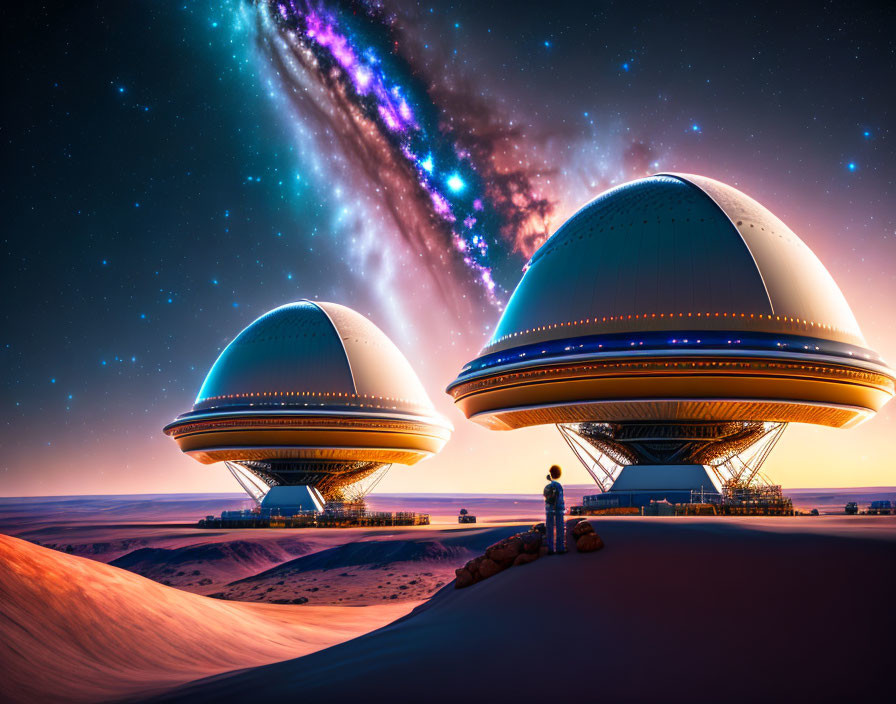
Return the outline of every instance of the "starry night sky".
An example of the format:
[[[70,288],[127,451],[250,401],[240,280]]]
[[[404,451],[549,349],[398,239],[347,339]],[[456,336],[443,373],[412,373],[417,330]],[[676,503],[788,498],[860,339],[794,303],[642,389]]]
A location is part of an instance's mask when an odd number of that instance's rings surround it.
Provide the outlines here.
[[[487,339],[532,250],[582,204],[613,184],[662,170],[701,173],[737,186],[780,216],[817,254],[843,290],[871,347],[896,361],[896,151],[893,128],[896,69],[896,10],[881,3],[600,3],[324,3],[311,8],[337,28],[326,42],[295,42],[296,18],[262,2],[22,3],[3,21],[7,100],[2,122],[4,176],[3,417],[0,495],[236,490],[227,473],[185,459],[159,429],[190,405],[216,355],[238,331],[268,309],[303,297],[344,303],[371,317],[401,347],[458,433],[442,456],[413,468],[396,468],[380,486],[383,491],[537,491],[545,461],[570,465],[569,481],[587,481],[551,427],[496,434],[474,427],[452,408],[442,390]],[[896,467],[894,405],[855,431],[790,427],[766,468],[784,486],[893,485]],[[329,52],[343,39],[396,91],[376,99],[365,74],[345,82]]]

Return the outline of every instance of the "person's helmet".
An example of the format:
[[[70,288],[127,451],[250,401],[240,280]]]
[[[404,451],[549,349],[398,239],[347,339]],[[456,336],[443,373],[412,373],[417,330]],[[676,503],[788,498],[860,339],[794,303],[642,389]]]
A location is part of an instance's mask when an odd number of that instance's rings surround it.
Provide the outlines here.
[[[562,472],[561,467],[557,465],[553,465],[550,467],[549,474],[550,478],[557,480],[561,476]]]

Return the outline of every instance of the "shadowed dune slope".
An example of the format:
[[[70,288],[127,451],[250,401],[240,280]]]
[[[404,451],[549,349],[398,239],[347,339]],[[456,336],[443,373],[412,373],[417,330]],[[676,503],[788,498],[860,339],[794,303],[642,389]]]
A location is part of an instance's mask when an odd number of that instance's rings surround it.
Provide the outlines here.
[[[460,566],[468,559],[504,537],[518,531],[519,527],[508,527],[464,532],[460,531],[439,540],[413,539],[369,540],[348,543],[294,559],[252,576],[244,578],[238,582],[248,582],[292,575],[313,570],[328,570],[360,566],[377,567],[399,562],[449,562],[455,566]]]
[[[222,584],[269,569],[300,554],[311,552],[315,547],[311,542],[291,541],[281,545],[276,541],[232,540],[228,542],[214,542],[175,548],[140,548],[113,560],[108,564],[125,569],[164,584],[203,594],[209,594]]]
[[[242,571],[265,568],[291,558],[298,553],[311,551],[312,547],[301,544],[290,546],[291,554],[280,549],[278,545],[269,545],[242,540],[236,540],[228,542],[199,544],[175,549],[157,548],[140,548],[114,560],[108,564],[143,574],[142,570],[150,570],[161,565],[170,568],[192,567],[195,563],[225,563],[232,571],[235,564]]]
[[[407,617],[378,631],[303,658],[207,679],[169,693],[163,700],[188,702],[304,699],[340,702],[374,697],[379,701],[537,701],[574,696],[586,701],[842,701],[885,695],[892,687],[893,582],[896,575],[896,521],[870,523],[867,534],[854,521],[848,528],[827,519],[691,519],[593,520],[607,547],[601,552],[544,558],[526,567],[516,567],[462,591],[448,586]]]
[[[112,566],[46,549],[5,535],[0,538],[0,702],[95,701],[162,691],[168,687],[223,671],[269,663],[309,653],[375,629],[405,614],[414,604],[374,606],[366,608],[293,606],[223,602],[173,589]]]
[[[213,596],[239,601],[282,603],[305,601],[314,605],[371,605],[391,601],[418,601],[430,598],[438,589],[454,579],[456,568],[500,539],[521,529],[517,526],[494,526],[474,529],[453,528],[443,530],[406,528],[373,537],[369,534],[353,540],[351,534],[339,533],[345,543],[288,561],[265,571],[230,582],[218,590],[204,592]]]

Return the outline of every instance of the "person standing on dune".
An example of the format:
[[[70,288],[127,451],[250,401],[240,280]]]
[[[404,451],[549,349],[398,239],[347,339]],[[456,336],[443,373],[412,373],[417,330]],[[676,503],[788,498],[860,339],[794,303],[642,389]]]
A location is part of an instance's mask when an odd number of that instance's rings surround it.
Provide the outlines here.
[[[547,476],[548,483],[544,489],[546,518],[545,522],[548,554],[561,554],[566,552],[566,535],[564,517],[565,508],[563,491],[563,487],[557,480],[561,475],[561,468],[557,465],[552,465]]]

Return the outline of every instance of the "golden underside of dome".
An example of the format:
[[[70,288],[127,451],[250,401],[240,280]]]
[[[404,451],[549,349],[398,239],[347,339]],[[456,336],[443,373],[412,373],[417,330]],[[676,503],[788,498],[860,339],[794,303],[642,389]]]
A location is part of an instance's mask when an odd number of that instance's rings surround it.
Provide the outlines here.
[[[849,428],[873,416],[894,394],[894,380],[890,376],[843,365],[718,356],[714,357],[595,362],[530,368],[504,372],[460,383],[449,390],[459,408],[469,418],[491,429],[510,429],[541,424],[595,421],[683,421],[740,420],[797,422]]]
[[[413,464],[440,451],[450,436],[450,430],[442,425],[421,421],[398,419],[327,417],[280,417],[273,415],[199,419],[169,426],[164,432],[173,438],[184,453],[205,464],[226,461],[297,459]]]

